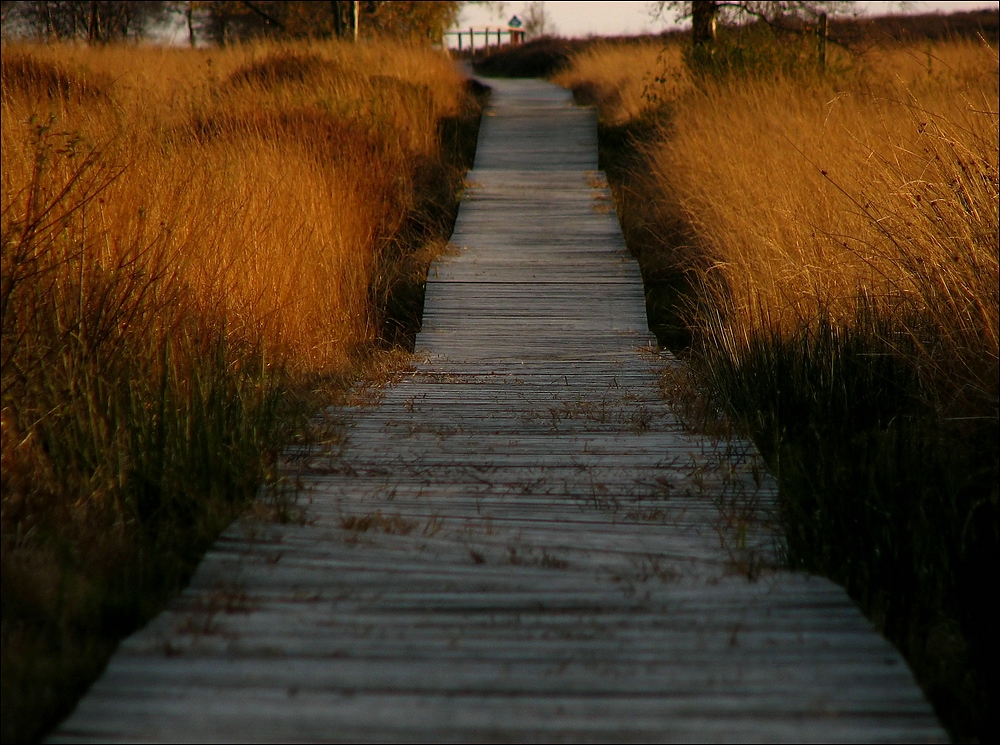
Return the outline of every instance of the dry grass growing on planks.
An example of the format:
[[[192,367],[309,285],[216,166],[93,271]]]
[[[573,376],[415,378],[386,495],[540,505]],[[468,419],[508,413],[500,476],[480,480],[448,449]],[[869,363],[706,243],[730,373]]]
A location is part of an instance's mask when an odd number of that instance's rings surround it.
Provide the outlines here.
[[[200,51],[129,47],[32,46],[4,43],[2,55],[2,401],[3,741],[33,739],[55,723],[102,665],[117,639],[148,617],[193,567],[199,552],[268,477],[276,452],[302,431],[318,384],[357,375],[360,365],[387,336],[400,285],[420,284],[418,258],[447,237],[461,179],[459,151],[475,130],[479,107],[448,58],[427,48],[399,43],[259,45]]]
[[[658,308],[647,283],[652,315],[668,317],[661,339],[689,341],[688,356],[709,397],[751,432],[781,484],[782,519],[792,563],[840,580],[906,655],[945,722],[956,736],[992,739],[996,733],[997,652],[996,603],[1000,282],[998,263],[998,59],[996,49],[981,42],[957,41],[870,50],[858,59],[832,55],[828,73],[806,68],[794,73],[768,65],[780,54],[757,55],[753,65],[698,75],[684,68],[682,48],[590,47],[555,78],[601,109],[603,162],[613,183],[626,237],[642,263],[646,280],[675,287]],[[669,337],[681,317],[687,333]]]
[[[656,38],[647,38],[629,42],[594,42],[572,56],[570,65],[559,70],[552,78],[553,82],[573,90],[576,100],[582,104],[594,104],[598,106],[602,125],[606,127],[619,126],[640,119],[657,110],[662,102],[676,100],[692,87],[691,76],[682,61],[682,46],[677,43],[668,43]]]

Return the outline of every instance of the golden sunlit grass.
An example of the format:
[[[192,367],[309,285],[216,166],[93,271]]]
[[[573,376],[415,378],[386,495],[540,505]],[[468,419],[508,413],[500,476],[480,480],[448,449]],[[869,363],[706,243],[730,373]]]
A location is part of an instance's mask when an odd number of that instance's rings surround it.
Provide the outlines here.
[[[707,394],[751,432],[780,480],[783,525],[791,563],[842,581],[887,634],[901,647],[946,723],[958,736],[991,739],[996,728],[997,652],[994,605],[997,580],[997,438],[1000,269],[998,265],[998,59],[996,49],[981,42],[954,42],[874,49],[857,59],[831,48],[827,73],[808,63],[797,70],[773,64],[782,54],[741,50],[739,70],[715,60],[715,70],[692,74],[684,68],[680,44],[654,54],[651,46],[588,47],[555,77],[600,108],[604,167],[610,172],[626,237],[643,265],[652,322],[663,339],[689,341],[688,357]],[[671,336],[677,316],[683,316],[688,333]]]
[[[350,378],[385,333],[388,309],[429,243],[444,241],[460,178],[455,148],[475,119],[477,106],[448,58],[427,48],[400,43],[261,45],[202,51],[125,47],[5,45],[2,60],[2,341],[3,739],[30,739],[51,726],[98,669],[117,637],[135,627],[190,570],[198,552],[268,476],[275,453],[301,428],[310,404],[302,396],[322,380]]]
[[[414,48],[397,48],[320,46],[291,50],[251,48],[223,53],[113,48],[103,52],[66,48],[30,52],[34,67],[56,66],[85,81],[95,90],[84,102],[49,101],[46,91],[4,97],[4,184],[12,209],[22,211],[35,158],[31,142],[38,124],[49,126],[47,136],[57,152],[59,132],[77,138],[78,160],[93,147],[102,169],[125,169],[100,197],[100,205],[87,220],[92,242],[103,232],[118,241],[156,242],[181,260],[169,262],[179,281],[190,287],[200,306],[222,314],[230,328],[259,339],[300,366],[344,365],[353,346],[371,340],[377,320],[371,316],[369,290],[382,279],[384,253],[417,199],[414,188],[420,167],[437,159],[437,121],[461,114],[463,87],[446,59]],[[45,74],[28,64],[21,49],[5,49],[6,88],[31,88],[30,78]],[[73,169],[71,158],[56,156],[46,175],[56,187]],[[56,111],[50,126],[43,109]]]
[[[660,39],[645,39],[629,43],[611,42],[595,42],[573,56],[571,65],[562,69],[552,77],[553,82],[573,90],[579,102],[599,105],[604,126],[622,125],[645,116],[664,101],[675,100],[691,87],[691,77],[682,63],[682,47],[677,44],[665,45]]]
[[[906,82],[889,79],[842,89],[821,81],[745,81],[735,90],[708,89],[688,97],[673,120],[674,134],[651,151],[652,169],[663,191],[697,236],[697,249],[707,263],[703,279],[721,322],[716,339],[726,339],[735,358],[752,333],[795,333],[822,320],[852,328],[869,311],[909,334],[911,360],[938,395],[943,414],[968,415],[961,402],[971,396],[988,409],[996,403],[998,331],[996,59],[993,52],[969,45],[963,63],[980,56],[978,75],[960,68]]]

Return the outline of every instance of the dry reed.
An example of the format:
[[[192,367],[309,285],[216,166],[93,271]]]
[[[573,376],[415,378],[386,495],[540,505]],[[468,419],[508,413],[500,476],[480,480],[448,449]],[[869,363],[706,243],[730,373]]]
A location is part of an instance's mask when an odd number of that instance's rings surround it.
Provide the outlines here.
[[[427,228],[454,197],[455,176],[442,153],[441,127],[470,113],[464,82],[445,55],[406,43],[258,45],[201,51],[130,47],[35,46],[4,43],[2,55],[2,288],[2,340],[3,740],[33,738],[53,724],[99,667],[118,635],[134,627],[190,571],[192,558],[268,476],[272,459],[302,423],[298,395],[320,379],[347,375],[377,342],[389,294],[418,242],[432,238]]]
[[[662,103],[676,100],[691,88],[691,77],[682,63],[682,48],[677,44],[665,44],[657,39],[646,39],[629,43],[595,42],[571,57],[571,64],[552,76],[553,82],[573,90],[579,102],[598,105],[603,126],[615,126],[625,124],[656,112]]]
[[[841,581],[907,658],[945,723],[958,738],[995,739],[997,676],[997,492],[1000,306],[997,51],[984,43],[958,41],[870,50],[860,59],[830,53],[830,69],[785,63],[808,52],[808,45],[754,47],[750,37],[728,41],[709,71],[685,72],[679,45],[659,53],[593,45],[556,76],[600,109],[603,159],[613,185],[626,238],[643,265],[651,322],[671,334],[680,294],[689,331],[673,338],[693,342],[685,351],[704,394],[752,435],[780,481],[781,520],[791,563]]]
[[[751,80],[726,90],[710,87],[688,97],[672,122],[673,135],[653,147],[652,170],[670,204],[694,230],[701,260],[706,262],[704,280],[721,323],[717,339],[726,341],[731,356],[740,356],[740,345],[757,331],[791,333],[814,325],[820,317],[842,327],[853,327],[863,311],[873,310],[891,326],[910,335],[913,361],[946,415],[972,415],[959,401],[971,395],[988,411],[996,406],[998,330],[997,80],[995,51],[966,44],[945,49],[955,60],[936,74],[861,82],[842,89],[825,81]]]
[[[728,329],[718,337],[738,357],[740,343],[758,331],[790,333],[824,320],[848,326],[872,308],[908,329],[929,389],[943,384],[941,403],[973,384],[987,407],[996,401],[998,326],[997,291],[997,51],[980,43],[956,42],[918,50],[873,50],[852,69],[830,76],[748,76],[735,82],[694,81],[684,67],[680,45],[630,44],[591,45],[554,77],[600,108],[602,126],[609,129],[651,119],[661,123],[642,143],[651,174],[640,186],[654,202],[644,217],[646,230],[676,232],[663,226],[683,224],[689,245],[671,246],[676,263],[699,267],[705,300]]]

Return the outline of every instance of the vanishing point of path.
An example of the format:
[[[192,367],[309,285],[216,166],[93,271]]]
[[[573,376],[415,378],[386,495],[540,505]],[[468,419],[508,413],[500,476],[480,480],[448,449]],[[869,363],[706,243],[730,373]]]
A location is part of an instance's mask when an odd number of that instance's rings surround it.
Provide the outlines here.
[[[595,112],[573,106],[567,92],[540,81],[492,81],[494,91],[452,242],[456,250],[432,267],[415,367],[377,403],[352,410],[344,446],[308,452],[304,473],[306,522],[283,524],[247,519],[235,523],[207,554],[187,590],[146,628],[123,642],[104,675],[54,735],[57,740],[635,741],[946,740],[902,658],[866,621],[840,588],[823,579],[778,570],[765,518],[774,498],[772,482],[755,467],[752,451],[686,434],[662,402],[656,373],[672,361],[657,354],[647,330],[639,271],[626,252],[604,177],[597,169]]]

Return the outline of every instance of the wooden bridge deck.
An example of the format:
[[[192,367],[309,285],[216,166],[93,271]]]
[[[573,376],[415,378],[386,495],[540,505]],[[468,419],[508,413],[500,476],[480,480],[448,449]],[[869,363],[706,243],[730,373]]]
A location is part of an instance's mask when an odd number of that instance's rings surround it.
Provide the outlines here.
[[[765,525],[774,487],[739,444],[719,444],[684,433],[661,400],[656,375],[670,360],[656,354],[647,330],[639,271],[626,252],[606,185],[596,167],[596,125],[593,111],[574,107],[564,91],[539,81],[497,81],[453,240],[458,250],[432,268],[416,367],[375,405],[353,411],[343,452],[317,449],[306,458],[307,523],[283,525],[246,519],[233,525],[206,556],[188,589],[166,612],[121,645],[106,672],[54,736],[58,740],[352,740],[442,741],[575,740],[637,741],[938,740],[946,737],[897,652],[873,631],[841,589],[825,580],[776,570],[773,540]]]

